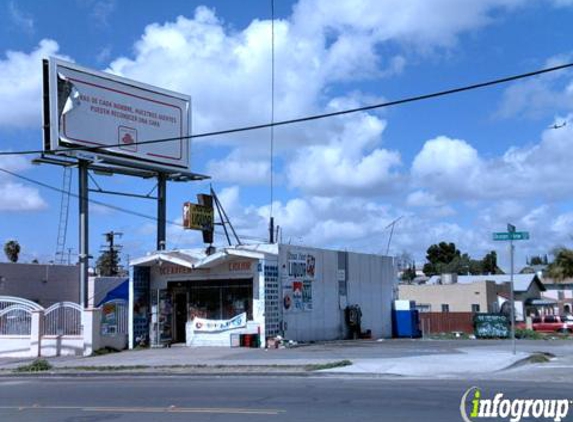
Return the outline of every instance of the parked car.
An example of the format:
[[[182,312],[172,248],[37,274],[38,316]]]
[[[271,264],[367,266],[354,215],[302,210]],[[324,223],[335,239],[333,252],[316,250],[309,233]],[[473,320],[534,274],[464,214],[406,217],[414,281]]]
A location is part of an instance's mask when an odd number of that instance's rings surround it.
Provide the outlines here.
[[[553,333],[557,332],[564,333],[573,333],[573,315],[564,315],[560,316],[554,315],[546,315],[544,316],[536,316],[532,318],[532,329],[538,332]],[[517,328],[526,328],[526,324],[524,323],[517,324]]]

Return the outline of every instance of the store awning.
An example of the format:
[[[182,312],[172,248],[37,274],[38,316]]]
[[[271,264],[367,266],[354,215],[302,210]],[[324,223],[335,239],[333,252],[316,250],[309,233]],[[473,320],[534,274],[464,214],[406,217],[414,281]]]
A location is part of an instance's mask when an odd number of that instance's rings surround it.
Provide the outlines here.
[[[525,301],[526,306],[535,306],[539,307],[548,306],[553,306],[557,304],[558,303],[556,300],[548,298],[538,299],[530,298]]]

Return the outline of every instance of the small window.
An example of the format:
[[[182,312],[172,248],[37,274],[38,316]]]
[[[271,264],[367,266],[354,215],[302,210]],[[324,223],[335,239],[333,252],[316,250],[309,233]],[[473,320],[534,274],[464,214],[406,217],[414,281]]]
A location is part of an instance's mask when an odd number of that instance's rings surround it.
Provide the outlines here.
[[[477,313],[480,312],[480,305],[478,304],[472,304],[471,307],[471,309],[473,313]]]
[[[565,296],[564,291],[558,291],[558,300],[564,300],[565,298]]]
[[[442,312],[449,312],[449,304],[442,304],[441,307],[442,308]]]

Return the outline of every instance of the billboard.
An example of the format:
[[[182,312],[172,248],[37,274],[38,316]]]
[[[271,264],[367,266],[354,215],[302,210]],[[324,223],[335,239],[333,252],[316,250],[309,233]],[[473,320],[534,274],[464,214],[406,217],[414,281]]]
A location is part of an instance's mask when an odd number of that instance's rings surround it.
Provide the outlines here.
[[[52,58],[44,61],[44,152],[87,158],[96,158],[108,163],[173,171],[189,170],[189,145],[191,100],[189,96],[162,89],[117,76],[84,68],[59,59]],[[77,147],[107,147],[96,151],[76,151]],[[173,139],[166,142],[143,144],[138,143],[160,139]]]

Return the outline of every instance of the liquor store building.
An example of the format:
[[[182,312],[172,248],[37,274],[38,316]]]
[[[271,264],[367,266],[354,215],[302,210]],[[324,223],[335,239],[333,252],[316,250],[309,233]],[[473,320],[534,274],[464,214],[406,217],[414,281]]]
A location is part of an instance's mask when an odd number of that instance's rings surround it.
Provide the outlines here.
[[[388,257],[279,244],[258,244],[223,248],[210,255],[193,250],[158,251],[130,262],[129,318],[130,324],[129,343],[131,348],[141,344],[156,346],[184,343],[190,346],[239,346],[241,335],[250,335],[258,340],[257,344],[264,348],[267,339],[280,335],[289,340],[312,341],[342,339],[350,336],[346,312],[348,305],[360,306],[362,331],[376,338],[391,337],[391,310],[396,277],[393,259]]]

